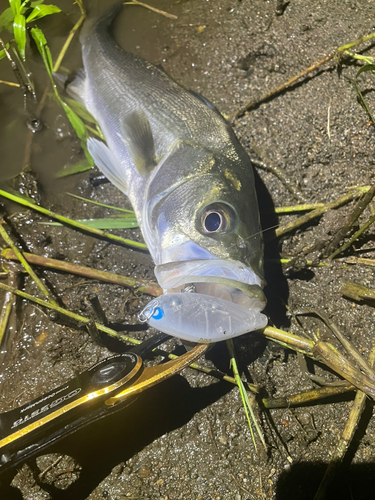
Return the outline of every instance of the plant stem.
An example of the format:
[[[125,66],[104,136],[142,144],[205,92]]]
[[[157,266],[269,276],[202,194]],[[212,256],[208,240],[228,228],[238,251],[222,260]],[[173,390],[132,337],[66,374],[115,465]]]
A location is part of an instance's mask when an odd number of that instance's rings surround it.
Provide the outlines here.
[[[251,420],[254,425],[258,435],[265,449],[266,445],[263,434],[258,424],[257,420],[255,416],[247,393],[245,389],[241,378],[239,373],[235,355],[233,340],[229,338],[226,343],[229,353],[230,359],[230,364],[233,371],[234,378],[237,384],[240,394],[246,416],[254,447],[257,451],[257,447],[252,427]]]
[[[0,84],[4,84],[10,86],[19,88],[20,86],[20,84],[18,83],[8,81],[0,80]]]
[[[178,19],[178,17],[177,16],[151,6],[142,2],[140,2],[136,0],[133,0],[128,2],[124,2],[124,5],[136,5],[141,6],[166,17],[172,19]]]
[[[276,207],[274,211],[275,213],[280,214],[291,213],[303,211],[308,211],[323,207],[326,205],[323,203],[315,203],[311,204],[303,204],[291,206],[280,207]]]
[[[360,418],[365,408],[367,396],[361,391],[357,391],[348,419],[339,441],[329,463],[322,481],[316,494],[313,500],[323,500],[326,496],[326,491],[328,487],[332,482],[348,450],[358,426]],[[375,361],[375,344],[374,342],[368,358],[368,364],[373,368]]]
[[[357,240],[359,236],[365,232],[375,221],[375,216],[372,216],[350,239],[347,243],[344,244],[338,249],[329,256],[330,259],[332,259],[338,255],[340,253],[341,253],[351,246],[355,240]]]
[[[75,2],[78,6],[80,10],[80,17],[76,23],[71,30],[54,64],[53,69],[54,72],[57,72],[60,67],[62,61],[64,57],[75,34],[82,24],[86,16],[85,9],[82,0],[77,0]]]
[[[334,51],[317,62],[314,63],[310,66],[288,80],[281,85],[273,88],[258,98],[252,100],[230,116],[230,121],[232,122],[243,115],[252,108],[278,94],[292,85],[300,79],[305,77],[310,73],[316,70],[328,62],[335,58],[336,55],[344,52],[352,47],[357,46],[375,38],[375,33],[371,33],[354,41],[339,47]]]
[[[79,324],[86,325],[92,321],[80,315],[67,310],[59,306],[57,306],[10,286],[0,282],[0,289],[1,289],[8,293],[14,294],[48,309],[53,310],[61,314],[74,320]],[[136,339],[117,332],[114,330],[99,323],[95,323],[95,325],[98,330],[122,341],[128,343],[135,345],[141,344],[143,342]],[[237,384],[233,377],[228,376],[219,370],[207,368],[194,363],[190,365],[190,367],[233,384],[237,386]],[[162,355],[171,359],[175,359],[180,356],[168,353],[158,348],[154,350],[155,354]],[[258,393],[258,387],[252,384],[247,384],[248,388],[254,393]]]
[[[5,294],[0,315],[0,346],[3,351],[7,351],[8,345],[8,336],[5,335],[8,330],[9,322],[11,314],[16,302],[16,296],[12,292],[8,291]],[[8,274],[8,284],[12,285],[17,284],[18,273],[14,270],[7,270]]]
[[[19,197],[2,190],[0,190],[0,196],[32,209],[47,216],[86,232],[101,237],[108,239],[115,242],[124,244],[128,246],[144,250],[148,247],[143,243],[123,238],[119,236],[97,229],[89,227],[81,223],[46,209]]]
[[[375,192],[375,183],[366,193],[361,199],[359,199],[354,208],[345,222],[345,223],[336,234],[330,243],[325,251],[325,255],[329,255],[329,258],[333,259],[332,258],[337,255],[341,252],[340,248],[336,250],[335,249],[351,229],[354,224],[358,219],[365,209],[373,199]]]
[[[265,337],[276,342],[284,347],[300,352],[317,361],[325,364],[353,385],[364,392],[373,399],[375,400],[375,382],[366,375],[368,374],[363,374],[353,363],[344,356],[331,344],[327,342],[309,340],[287,332],[269,326],[260,331]]]
[[[50,303],[57,306],[57,302],[51,297],[50,293],[31,267],[23,255],[18,249],[9,236],[5,230],[3,226],[4,221],[0,219],[0,235],[8,246],[11,248],[17,258],[23,266],[26,271],[32,279],[36,284],[42,293],[47,299]]]
[[[268,409],[281,408],[288,408],[291,406],[298,406],[315,401],[352,391],[356,390],[354,386],[350,384],[346,384],[345,386],[333,387],[324,387],[301,393],[278,398],[264,398],[261,400],[264,407]]]
[[[351,264],[364,265],[372,267],[375,267],[375,259],[361,258],[362,257],[349,256],[345,261],[346,263]]]
[[[363,285],[354,282],[349,280],[344,286],[340,291],[342,295],[356,301],[367,300],[375,300],[375,291]]]
[[[29,263],[77,275],[124,286],[130,288],[135,288],[135,291],[139,291],[156,297],[162,295],[162,290],[157,283],[145,281],[147,280],[136,279],[83,266],[55,259],[40,256],[28,253],[24,253],[23,256]],[[9,248],[3,250],[1,255],[8,260],[18,260],[18,256]]]
[[[293,230],[294,230],[312,220],[315,218],[320,216],[330,209],[336,208],[360,196],[360,192],[351,192],[336,200],[335,200],[302,216],[298,218],[292,222],[276,229],[274,233],[275,237],[279,237]]]

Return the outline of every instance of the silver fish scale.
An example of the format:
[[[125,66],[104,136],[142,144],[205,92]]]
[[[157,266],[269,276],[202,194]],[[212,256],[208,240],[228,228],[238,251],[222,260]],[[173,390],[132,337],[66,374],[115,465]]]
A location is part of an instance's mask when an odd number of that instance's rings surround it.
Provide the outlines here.
[[[145,310],[144,316],[150,325],[164,332],[186,340],[209,342],[224,340],[266,326],[268,317],[260,313],[266,302],[262,289],[262,260],[263,248],[252,164],[229,125],[218,112],[201,99],[181,87],[160,70],[137,56],[123,51],[109,34],[108,27],[119,6],[100,19],[86,23],[81,37],[82,53],[86,76],[72,84],[71,93],[82,100],[102,128],[107,144],[93,138],[88,139],[88,149],[98,166],[113,183],[129,197],[143,233],[145,241],[156,265],[155,274],[165,292],[158,300],[159,312]],[[220,226],[214,231],[210,225],[211,213],[220,219]]]
[[[116,44],[106,29],[107,22],[104,18],[91,32],[88,28],[81,37],[83,60],[91,88],[89,106],[96,110],[100,109],[103,116],[103,108],[106,114],[100,121],[107,123],[108,131],[118,130],[120,119],[136,110],[142,109],[149,119],[154,138],[157,157],[167,153],[171,142],[176,139],[192,141],[213,149],[229,150],[233,149],[231,131],[222,118],[191,94],[177,84],[159,69],[133,54],[125,52]],[[103,77],[97,78],[98,70]],[[111,100],[108,96],[115,96]]]
[[[89,147],[98,165],[111,181],[127,195],[134,209],[146,242],[157,265],[181,259],[213,258],[227,260],[245,266],[261,280],[263,248],[252,166],[248,156],[238,141],[232,129],[222,116],[197,97],[180,86],[160,70],[134,54],[128,53],[118,46],[109,31],[109,26],[117,11],[113,10],[100,19],[85,23],[81,38],[85,80],[78,80],[72,93],[79,97],[98,122],[106,139],[108,147],[98,141],[91,140]],[[218,203],[231,222],[230,229],[217,234],[209,234],[202,225],[205,209]],[[185,245],[179,254],[169,248]],[[151,131],[147,127],[143,118],[148,120]]]

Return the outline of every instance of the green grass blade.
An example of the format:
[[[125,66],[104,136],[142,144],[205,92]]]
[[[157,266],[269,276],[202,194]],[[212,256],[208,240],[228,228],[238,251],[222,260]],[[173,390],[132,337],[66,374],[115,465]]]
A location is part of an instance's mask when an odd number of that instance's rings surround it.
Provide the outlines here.
[[[82,160],[84,161],[80,161],[73,165],[69,164],[65,166],[62,170],[58,171],[55,175],[56,178],[61,178],[80,173],[84,172],[93,168],[93,162],[90,162],[86,159]]]
[[[60,8],[54,5],[38,5],[34,7],[34,8],[27,18],[26,21],[28,23],[34,20],[40,19],[44,17],[52,14],[61,12]]]
[[[365,111],[368,115],[373,124],[375,125],[374,118],[370,109],[359,87],[359,85],[357,81],[358,76],[362,73],[370,71],[374,73],[375,71],[375,65],[373,64],[366,64],[360,68],[357,73],[353,81],[353,84],[355,88],[357,95],[358,100],[361,105]]]
[[[14,35],[19,53],[22,59],[25,60],[26,35],[26,24],[25,17],[21,14],[16,14],[14,18],[13,27]]]
[[[0,222],[0,235],[7,245],[11,248],[18,259],[21,263],[25,270],[30,276],[42,293],[48,300],[52,304],[57,306],[56,302],[51,295],[49,291],[40,279],[35,273],[34,271],[23,255],[22,251],[19,251],[17,247],[13,242],[9,235],[7,233],[3,226],[4,221],[2,219]]]
[[[23,199],[27,202],[29,202],[33,203],[34,201],[34,199],[24,194],[22,194],[17,191],[8,185],[6,186],[7,192],[8,192],[17,197]]]
[[[134,211],[121,208],[105,204],[88,199],[71,193],[67,193],[68,195],[85,202],[90,203],[97,206],[100,206],[129,214],[129,216],[135,217]]]
[[[135,218],[127,217],[119,217],[114,218],[83,219],[77,220],[77,222],[84,224],[88,227],[99,229],[104,229],[108,230],[113,229],[124,229],[137,228],[138,226],[137,220]],[[62,225],[62,224],[55,222],[47,222],[41,224],[45,225],[54,226]]]
[[[365,65],[361,67],[358,71],[356,75],[356,79],[361,73],[369,71],[375,72],[375,64],[365,64]]]
[[[266,449],[266,445],[263,434],[258,424],[251,405],[248,395],[243,382],[240,377],[236,360],[235,356],[234,345],[232,339],[231,339],[226,341],[226,342],[230,357],[230,365],[233,371],[234,377],[238,386],[245,413],[250,431],[255,450],[257,450],[256,443],[252,427],[252,422],[263,445]]]
[[[8,31],[8,32],[12,33],[12,29],[13,25],[14,17],[11,7],[8,7],[8,8],[4,10],[0,16],[0,31],[4,30],[3,29]]]
[[[353,82],[357,95],[358,100],[361,105],[369,117],[373,124],[375,124],[375,122],[370,109],[365,99],[364,98],[362,93],[356,80],[353,81]]]
[[[143,243],[127,239],[101,230],[88,227],[72,219],[71,219],[29,202],[17,196],[10,194],[10,193],[0,189],[0,196],[20,204],[59,221],[74,227],[74,228],[85,231],[100,237],[108,238],[109,240],[124,244],[139,249],[146,250],[148,246]]]
[[[105,138],[99,126],[97,125],[96,124],[96,128],[94,128],[88,124],[86,124],[86,127],[88,131],[89,132],[93,135],[97,136],[98,137],[104,142],[106,142],[105,139]]]
[[[233,371],[233,374],[239,390],[243,406],[251,435],[252,440],[254,445],[255,451],[257,451],[257,447],[251,421],[248,410],[249,405],[247,404],[246,397],[247,394],[245,390],[241,379],[239,375],[237,366],[236,361],[233,356],[230,361],[230,364]]]
[[[13,15],[13,17],[16,17],[16,15],[21,13],[21,0],[9,0],[9,2]]]
[[[55,94],[56,94],[54,80],[53,82],[52,71],[53,66],[52,59],[50,52],[48,48],[46,39],[41,29],[37,28],[32,28],[30,32],[37,46],[39,52],[42,58],[50,78],[53,85]]]
[[[67,116],[77,135],[81,140],[85,140],[88,138],[88,134],[85,126],[83,122],[78,116],[70,107],[67,103],[66,103],[60,98],[60,102]]]
[[[78,102],[73,99],[65,97],[64,100],[70,107],[80,118],[86,122],[85,124],[86,130],[92,134],[97,136],[105,141],[103,134],[98,124],[95,119],[87,110],[82,104]],[[95,128],[91,127],[92,124]]]
[[[75,100],[67,97],[64,98],[65,101],[78,116],[89,123],[90,123],[96,126],[97,124],[96,120],[95,119],[87,110],[82,104]]]

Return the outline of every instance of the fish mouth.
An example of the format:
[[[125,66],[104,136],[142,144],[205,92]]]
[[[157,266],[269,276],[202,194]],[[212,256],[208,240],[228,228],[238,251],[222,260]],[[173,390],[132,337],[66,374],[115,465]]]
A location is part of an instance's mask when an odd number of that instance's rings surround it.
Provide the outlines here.
[[[239,262],[230,262],[218,259],[183,261],[158,265],[155,269],[155,274],[165,293],[150,303],[141,313],[141,319],[148,321],[150,325],[160,330],[182,339],[194,342],[216,342],[238,336],[261,328],[267,325],[267,317],[261,313],[267,303],[261,287],[262,281],[259,276]]]

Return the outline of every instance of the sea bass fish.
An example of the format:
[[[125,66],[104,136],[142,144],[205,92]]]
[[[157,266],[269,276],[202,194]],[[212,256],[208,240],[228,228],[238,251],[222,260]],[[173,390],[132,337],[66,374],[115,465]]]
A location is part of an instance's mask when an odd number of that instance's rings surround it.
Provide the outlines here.
[[[158,68],[138,56],[124,51],[115,41],[111,33],[111,24],[121,6],[117,6],[99,19],[86,22],[81,36],[83,67],[68,88],[68,92],[83,104],[97,121],[104,135],[107,144],[94,138],[88,140],[88,149],[98,167],[115,186],[128,196],[136,215],[144,238],[155,264],[155,274],[164,294],[147,305],[139,317],[161,331],[185,340],[196,342],[215,342],[228,339],[267,326],[267,317],[261,313],[265,305],[262,271],[263,248],[252,164],[229,124],[206,98],[182,88]]]

